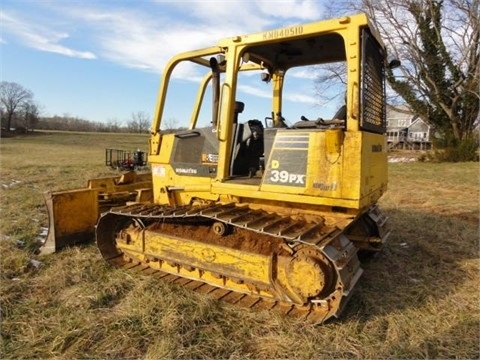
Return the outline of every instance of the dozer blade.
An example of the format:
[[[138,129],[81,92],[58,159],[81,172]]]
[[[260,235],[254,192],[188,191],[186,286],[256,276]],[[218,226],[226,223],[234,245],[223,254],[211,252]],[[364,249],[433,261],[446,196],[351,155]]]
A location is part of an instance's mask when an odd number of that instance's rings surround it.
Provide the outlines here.
[[[99,215],[98,198],[98,191],[86,188],[88,189],[77,189],[68,191],[54,192],[48,192],[44,194],[46,204],[49,218],[49,226],[47,238],[41,250],[41,254],[47,254],[52,253],[64,247],[87,241],[92,238],[96,221]]]
[[[138,174],[131,172],[117,177],[102,178],[89,180],[85,188],[44,193],[44,197],[49,219],[49,226],[47,238],[40,250],[40,254],[50,254],[65,247],[93,240],[96,223],[100,214],[115,206],[121,206],[133,202],[147,202],[151,201],[152,186],[151,181],[151,174]]]

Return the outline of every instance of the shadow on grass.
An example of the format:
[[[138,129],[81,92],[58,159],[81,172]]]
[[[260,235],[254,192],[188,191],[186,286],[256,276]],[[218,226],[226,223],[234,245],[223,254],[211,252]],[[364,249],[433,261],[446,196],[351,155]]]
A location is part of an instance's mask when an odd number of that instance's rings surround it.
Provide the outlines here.
[[[384,209],[389,217],[392,228],[392,232],[383,250],[374,256],[366,259],[362,262],[364,273],[358,285],[358,289],[350,301],[342,317],[345,320],[353,316],[357,316],[364,320],[380,315],[417,308],[432,300],[439,301],[455,292],[469,279],[479,273],[474,268],[470,269],[464,264],[467,260],[479,259],[478,214],[459,214],[452,216],[433,214],[407,209]]]

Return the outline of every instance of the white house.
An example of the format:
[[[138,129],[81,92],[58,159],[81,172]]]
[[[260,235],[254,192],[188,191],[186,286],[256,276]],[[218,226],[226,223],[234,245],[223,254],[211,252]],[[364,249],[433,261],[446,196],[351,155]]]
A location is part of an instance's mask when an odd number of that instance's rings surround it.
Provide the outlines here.
[[[431,126],[426,123],[411,111],[408,106],[403,105],[401,106],[387,106],[386,116],[387,120],[387,137],[388,147],[391,149],[427,149],[431,148],[431,142],[432,130]]]

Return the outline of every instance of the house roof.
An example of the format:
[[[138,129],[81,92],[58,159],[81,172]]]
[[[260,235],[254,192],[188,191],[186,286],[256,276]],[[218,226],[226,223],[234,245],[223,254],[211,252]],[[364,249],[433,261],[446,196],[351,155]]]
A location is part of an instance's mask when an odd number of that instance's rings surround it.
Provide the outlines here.
[[[426,126],[429,130],[431,126],[425,122],[421,119],[420,118],[416,118],[409,127],[412,127],[420,125],[421,126]]]
[[[408,116],[412,116],[413,114],[413,112],[408,105],[394,105],[396,106],[391,105],[387,105],[386,110],[387,114],[403,115]]]

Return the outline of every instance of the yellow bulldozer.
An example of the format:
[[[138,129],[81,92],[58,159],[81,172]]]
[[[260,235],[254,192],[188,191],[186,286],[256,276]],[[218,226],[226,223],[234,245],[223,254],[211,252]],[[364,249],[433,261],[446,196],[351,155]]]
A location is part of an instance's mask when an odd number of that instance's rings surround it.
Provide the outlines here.
[[[148,158],[152,173],[141,175],[131,172],[115,178],[90,180],[86,188],[45,194],[51,226],[43,252],[51,252],[79,241],[95,237],[100,252],[109,263],[154,274],[183,286],[228,302],[252,308],[273,309],[317,323],[341,314],[362,273],[358,253],[379,251],[389,234],[387,218],[377,206],[377,201],[387,189],[387,159],[385,134],[385,70],[399,62],[388,62],[381,39],[364,14],[343,17],[222,39],[214,46],[180,54],[170,60],[163,71],[149,143]],[[298,100],[289,110],[293,115],[286,116],[284,106],[292,95],[284,87],[303,75],[302,70],[330,63],[342,63],[345,70],[344,91],[346,104],[334,117],[310,120],[304,115],[312,108]],[[190,77],[190,81],[182,83],[194,92],[188,102],[186,92],[171,89],[179,74]],[[185,122],[175,130],[163,127],[175,116],[184,118]],[[241,121],[246,106],[267,111]],[[252,94],[250,103],[239,101],[240,96],[248,92]],[[269,102],[254,107],[255,98]],[[246,85],[253,81],[259,82],[256,87]],[[182,115],[189,108],[189,116]]]

